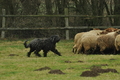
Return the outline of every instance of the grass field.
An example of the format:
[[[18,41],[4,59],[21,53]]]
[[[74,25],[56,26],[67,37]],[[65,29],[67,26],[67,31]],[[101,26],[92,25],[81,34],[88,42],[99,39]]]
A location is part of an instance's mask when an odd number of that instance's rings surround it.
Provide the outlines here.
[[[90,71],[90,68],[93,66],[99,66],[103,69],[108,69],[108,68],[117,70],[117,72],[120,72],[120,55],[91,55],[73,54],[72,52],[73,40],[67,40],[69,41],[63,40],[62,40],[58,43],[57,44],[57,48],[60,53],[61,51],[62,56],[55,55],[54,53],[50,52],[48,53],[48,57],[36,57],[33,53],[29,59],[26,55],[29,50],[29,48],[24,48],[23,44],[24,40],[11,41],[7,40],[0,40],[0,80],[120,80],[120,74],[118,73],[109,72],[105,73],[99,73],[99,76],[93,77],[85,77],[79,76],[85,71]],[[48,72],[52,70],[61,70],[61,71],[66,74],[51,74]],[[38,70],[45,67],[48,67],[52,69],[50,70]],[[40,53],[42,56],[42,51]]]

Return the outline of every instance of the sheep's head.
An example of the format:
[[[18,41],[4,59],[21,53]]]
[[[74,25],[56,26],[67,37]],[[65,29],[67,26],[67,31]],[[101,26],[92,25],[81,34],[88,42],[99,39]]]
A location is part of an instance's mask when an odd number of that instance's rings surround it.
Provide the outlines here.
[[[114,28],[108,28],[104,30],[99,34],[106,34],[110,32],[115,32],[120,29]]]
[[[120,34],[120,29],[119,29],[115,32],[118,34]]]
[[[116,28],[109,28],[105,29],[107,32],[113,32],[119,30]]]

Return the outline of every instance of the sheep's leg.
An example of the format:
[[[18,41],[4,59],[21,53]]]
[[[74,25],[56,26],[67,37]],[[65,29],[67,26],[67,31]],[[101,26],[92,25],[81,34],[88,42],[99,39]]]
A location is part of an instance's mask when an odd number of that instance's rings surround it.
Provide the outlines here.
[[[93,49],[92,54],[95,54],[95,49]]]
[[[119,51],[120,47],[116,45],[115,46],[116,50]]]
[[[86,54],[89,54],[90,49],[91,49],[89,45],[84,44],[83,46],[84,50],[85,55]]]
[[[117,52],[115,48],[114,49],[114,54],[118,53]]]
[[[74,52],[74,47],[72,50],[73,54]]]
[[[82,44],[80,44],[77,49],[76,52],[77,50],[77,54],[79,54],[81,52],[82,48]]]
[[[80,53],[80,49],[79,47],[76,51],[77,55],[78,54]]]
[[[115,45],[117,52],[119,50],[118,46]]]
[[[75,49],[74,53],[76,54],[77,53],[77,49]]]
[[[101,49],[100,50],[101,54],[105,54],[104,53],[103,51],[105,50]]]
[[[89,50],[85,50],[84,53],[85,54],[89,54]]]
[[[100,52],[104,55],[104,53],[105,52],[101,51]]]
[[[73,48],[72,52],[75,54],[76,54],[77,50],[76,48]]]
[[[115,47],[118,52],[120,48],[119,46],[120,44],[118,44],[118,42],[115,41]]]
[[[103,46],[100,47],[100,51],[103,55],[104,54],[104,50],[107,49]]]
[[[95,54],[96,48],[97,50],[96,46],[95,46],[92,52],[92,54]]]
[[[75,44],[73,47],[72,53],[73,52],[75,54],[76,54],[77,48]]]
[[[90,49],[86,49],[84,52],[84,54],[89,54]]]
[[[76,48],[73,48],[72,51],[75,55],[76,53]]]
[[[74,54],[78,53],[77,52],[77,48],[74,49]]]

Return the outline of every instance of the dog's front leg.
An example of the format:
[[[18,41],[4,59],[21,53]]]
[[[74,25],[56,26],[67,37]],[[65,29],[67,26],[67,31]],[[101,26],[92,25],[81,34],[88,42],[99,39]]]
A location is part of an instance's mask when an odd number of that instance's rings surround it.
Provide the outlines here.
[[[35,56],[41,57],[41,55],[39,53],[40,50],[36,50],[34,53],[37,55]]]
[[[54,49],[52,50],[51,51],[60,56],[62,56],[60,52],[59,53],[57,49]]]
[[[44,57],[48,57],[47,56],[48,51],[44,50],[43,49],[44,54],[43,52]]]

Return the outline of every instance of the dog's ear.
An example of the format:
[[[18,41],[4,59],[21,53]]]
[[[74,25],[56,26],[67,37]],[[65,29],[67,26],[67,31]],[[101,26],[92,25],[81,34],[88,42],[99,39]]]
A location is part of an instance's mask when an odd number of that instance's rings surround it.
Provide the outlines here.
[[[51,36],[50,39],[53,43],[55,43],[59,41],[60,40],[59,36],[55,35],[53,36]]]
[[[55,41],[55,37],[53,37],[51,39],[53,43]]]

